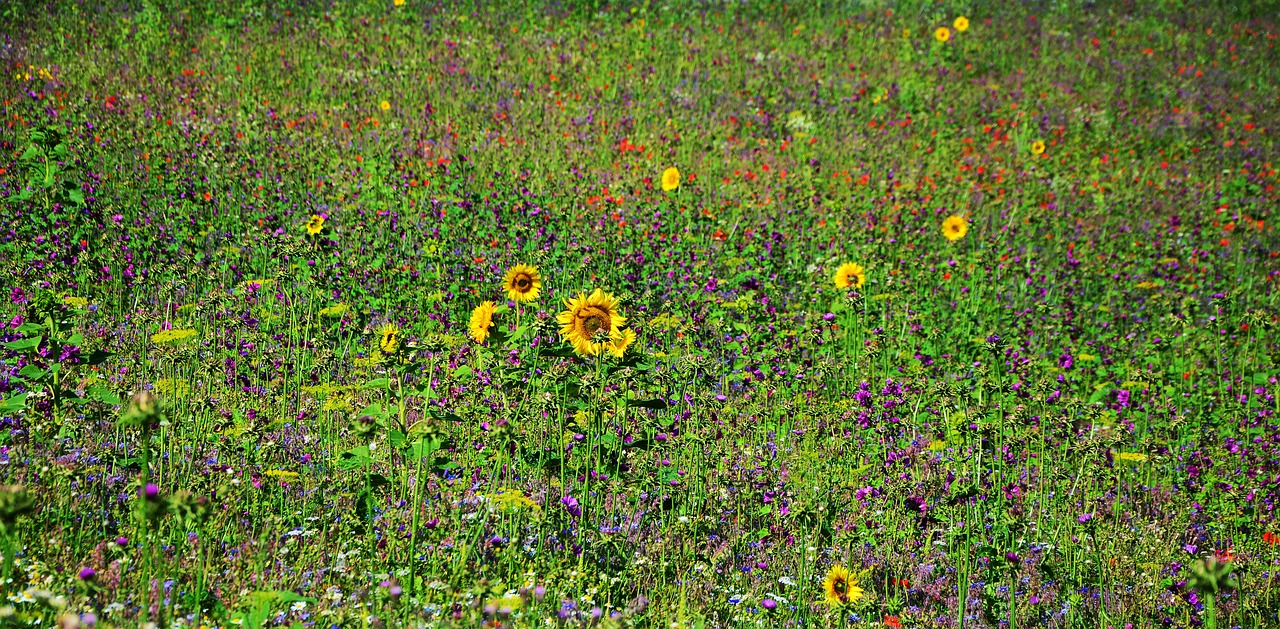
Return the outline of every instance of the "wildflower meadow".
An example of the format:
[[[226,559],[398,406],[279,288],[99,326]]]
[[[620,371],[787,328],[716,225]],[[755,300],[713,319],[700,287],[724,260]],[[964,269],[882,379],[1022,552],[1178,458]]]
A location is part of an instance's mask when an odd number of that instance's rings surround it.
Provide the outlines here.
[[[0,627],[521,627],[1280,628],[1280,248],[1276,161],[1280,118],[1280,7],[1275,2],[1085,0],[998,2],[329,0],[205,2],[190,0],[11,0],[0,12]]]

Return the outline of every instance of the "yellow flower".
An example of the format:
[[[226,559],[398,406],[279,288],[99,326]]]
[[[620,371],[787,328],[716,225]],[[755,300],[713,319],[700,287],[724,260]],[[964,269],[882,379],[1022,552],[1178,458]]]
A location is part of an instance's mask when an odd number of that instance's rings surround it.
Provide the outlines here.
[[[502,287],[509,299],[522,302],[530,302],[537,298],[540,292],[541,284],[540,274],[535,267],[525,264],[517,264],[507,271],[503,280]]]
[[[1119,460],[1135,462],[1145,462],[1148,458],[1146,454],[1133,452],[1121,452],[1116,455]]]
[[[664,191],[672,191],[678,188],[680,184],[680,173],[677,167],[669,167],[662,173],[661,184]]]
[[[833,281],[837,288],[843,289],[852,286],[855,288],[861,288],[865,282],[866,278],[864,269],[860,265],[850,262],[846,262],[837,269],[833,277]]]
[[[858,585],[858,579],[846,568],[839,564],[835,564],[828,572],[822,584],[825,594],[826,602],[833,607],[837,607],[857,601],[863,597],[863,591]]]
[[[945,43],[950,39],[951,35],[950,30],[945,27],[940,27],[935,30],[934,36],[937,41]]]
[[[944,220],[942,228],[943,234],[949,241],[955,241],[966,236],[968,229],[968,224],[966,220],[963,216],[953,215]]]
[[[535,510],[540,509],[539,505],[520,490],[503,487],[496,493],[482,495],[499,510],[508,511],[517,511],[521,509],[530,509]],[[519,602],[504,603],[514,609],[519,607]],[[519,597],[513,597],[515,601],[519,601]],[[498,599],[505,601],[509,599]]]
[[[405,4],[405,0],[393,0],[393,5],[397,7],[403,6]]]
[[[954,28],[959,32],[963,32],[967,30],[969,26],[969,20],[964,16],[958,16],[953,23]]]
[[[484,301],[474,309],[471,315],[469,325],[469,332],[471,337],[478,343],[483,344],[489,334],[489,329],[493,326],[496,307],[492,301]]]
[[[387,323],[377,329],[376,333],[378,336],[378,349],[385,354],[393,354],[399,349],[401,341],[401,331],[395,324]]]
[[[151,340],[157,344],[178,344],[193,338],[197,335],[197,331],[192,329],[171,329],[162,331],[152,335]]]
[[[349,310],[349,306],[345,303],[338,303],[321,309],[318,313],[320,316],[331,317],[340,317]]]
[[[606,344],[592,338],[597,334],[602,332],[615,340],[627,319],[620,314],[619,302],[613,295],[605,293],[597,287],[589,296],[581,294],[571,300],[565,300],[566,309],[556,317],[561,326],[561,335],[572,344],[578,354],[586,356],[595,356],[605,349]]]
[[[611,355],[618,358],[622,358],[628,349],[635,341],[637,337],[635,332],[632,329],[628,328],[621,331],[612,341],[607,348]]]
[[[1044,142],[1040,140],[1036,140],[1030,145],[1030,150],[1033,155],[1040,155],[1044,153],[1046,149],[1046,146]]]
[[[322,216],[313,214],[310,218],[305,228],[308,234],[313,236],[318,234],[323,230],[326,219]]]
[[[388,100],[382,100],[379,106],[382,111],[388,111],[391,107],[391,106]]]

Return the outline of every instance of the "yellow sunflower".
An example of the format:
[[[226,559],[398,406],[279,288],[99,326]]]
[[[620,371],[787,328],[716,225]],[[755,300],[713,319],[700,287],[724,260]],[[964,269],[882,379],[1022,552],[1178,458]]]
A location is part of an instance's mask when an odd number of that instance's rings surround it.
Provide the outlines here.
[[[935,30],[934,36],[937,41],[945,43],[950,39],[951,35],[950,30],[945,27],[940,27]]]
[[[834,608],[860,600],[864,592],[859,586],[858,578],[842,565],[836,564],[828,572],[822,584],[824,589],[826,602]]]
[[[843,289],[852,286],[855,288],[861,288],[866,281],[866,277],[864,268],[858,264],[850,262],[846,262],[837,269],[833,277],[833,280],[837,288]]]
[[[618,299],[598,288],[589,295],[581,294],[571,300],[565,300],[566,309],[556,317],[561,326],[561,335],[574,346],[575,352],[584,356],[594,356],[604,350],[607,344],[592,339],[597,333],[602,332],[613,338],[617,337],[626,320],[620,313]]]
[[[483,344],[489,335],[489,330],[494,324],[494,318],[496,310],[495,304],[491,301],[484,301],[474,309],[471,315],[469,325],[469,332],[471,337],[478,343]]]
[[[1032,142],[1030,148],[1030,152],[1034,155],[1040,155],[1044,153],[1046,149],[1046,146],[1044,142],[1040,140],[1035,140],[1037,141]]]
[[[963,216],[953,215],[944,220],[942,227],[943,235],[950,241],[955,241],[965,236],[968,230],[968,222]]]
[[[637,337],[635,332],[632,329],[628,328],[623,330],[608,344],[607,349],[613,357],[622,358],[628,349],[635,341]]]
[[[957,32],[963,32],[967,30],[969,26],[969,20],[964,16],[960,16],[955,19],[953,25]]]
[[[384,354],[393,354],[397,352],[401,343],[401,331],[394,323],[386,323],[377,329],[376,333],[378,340],[378,349]]]
[[[502,282],[502,287],[509,299],[522,302],[529,302],[534,300],[539,296],[541,285],[541,280],[539,272],[535,267],[525,264],[517,264],[507,271]]]
[[[662,189],[665,191],[672,191],[678,188],[680,184],[680,171],[675,167],[668,167],[662,174],[661,181]]]
[[[313,214],[310,218],[305,227],[308,234],[313,236],[318,234],[323,230],[326,219],[322,216]]]

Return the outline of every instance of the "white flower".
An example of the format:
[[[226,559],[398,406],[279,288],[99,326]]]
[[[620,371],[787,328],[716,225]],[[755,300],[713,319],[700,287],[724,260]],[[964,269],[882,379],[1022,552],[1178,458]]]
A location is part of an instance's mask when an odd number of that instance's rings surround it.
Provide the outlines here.
[[[307,603],[304,601],[295,601],[291,607],[292,610],[298,612],[304,611],[307,607]]]

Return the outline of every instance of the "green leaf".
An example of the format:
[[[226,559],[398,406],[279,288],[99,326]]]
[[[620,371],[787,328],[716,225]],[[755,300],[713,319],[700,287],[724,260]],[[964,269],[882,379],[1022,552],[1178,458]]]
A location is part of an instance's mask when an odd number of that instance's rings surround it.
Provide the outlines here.
[[[90,354],[86,360],[86,364],[91,365],[96,365],[100,364],[115,354],[101,350],[95,350]]]
[[[390,380],[387,378],[378,378],[365,383],[362,388],[367,389],[389,389],[390,385]]]
[[[36,332],[42,332],[46,327],[38,323],[26,322],[19,326],[16,331],[24,336]]]
[[[35,381],[39,380],[49,372],[34,365],[28,365],[19,370],[18,375],[28,380]]]
[[[441,442],[437,439],[428,440],[424,439],[419,439],[404,449],[404,454],[406,458],[416,461],[423,458],[431,456],[441,448]]]
[[[106,404],[115,405],[120,405],[122,402],[118,396],[108,388],[100,386],[91,386],[86,391],[86,396],[90,398]]]
[[[0,412],[5,412],[9,413],[19,411],[25,407],[25,402],[29,394],[27,393],[23,393],[16,396],[0,401]]]
[[[398,430],[391,430],[388,435],[388,439],[392,446],[396,448],[402,447],[406,441],[407,437],[404,433]]]
[[[448,421],[457,423],[461,423],[465,421],[463,418],[453,413],[445,411],[440,411],[433,408],[428,411],[431,416],[435,419],[443,421]]]
[[[43,338],[42,336],[34,336],[5,343],[4,346],[8,349],[16,351],[32,350],[38,347]]]
[[[456,370],[453,375],[457,379],[461,379],[467,376],[472,376],[473,370],[469,365],[465,365],[460,367]]]
[[[341,453],[337,462],[337,468],[349,471],[362,469],[367,467],[372,464],[373,458],[368,446],[364,445]]]

